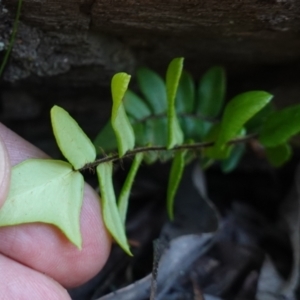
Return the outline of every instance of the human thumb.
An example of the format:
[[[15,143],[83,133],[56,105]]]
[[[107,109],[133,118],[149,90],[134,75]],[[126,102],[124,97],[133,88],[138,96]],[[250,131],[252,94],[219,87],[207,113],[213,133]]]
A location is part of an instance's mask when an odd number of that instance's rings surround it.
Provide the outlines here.
[[[7,150],[3,140],[0,135],[0,208],[3,204],[7,196],[9,189],[11,173],[11,166]]]

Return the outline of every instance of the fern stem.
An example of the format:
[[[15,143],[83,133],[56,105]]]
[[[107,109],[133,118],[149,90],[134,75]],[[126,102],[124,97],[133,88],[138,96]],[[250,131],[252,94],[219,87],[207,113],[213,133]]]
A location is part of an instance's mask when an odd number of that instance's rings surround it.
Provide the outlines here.
[[[212,147],[216,142],[203,142],[199,143],[189,144],[184,144],[176,146],[169,150],[166,146],[153,146],[139,147],[127,152],[124,156],[121,157],[117,154],[110,155],[103,158],[98,159],[91,163],[87,164],[78,171],[83,171],[88,169],[92,169],[103,163],[116,161],[131,157],[139,153],[142,153],[150,151],[170,151],[191,150],[195,150],[193,151],[200,150],[205,148]],[[249,134],[249,135],[231,140],[226,144],[230,145],[244,143],[256,138],[257,138],[257,134]]]
[[[12,51],[16,36],[19,22],[21,12],[22,4],[22,0],[19,0],[15,19],[13,25],[12,33],[11,36],[8,47],[5,54],[0,67],[0,77],[1,77],[6,65],[11,52]]]

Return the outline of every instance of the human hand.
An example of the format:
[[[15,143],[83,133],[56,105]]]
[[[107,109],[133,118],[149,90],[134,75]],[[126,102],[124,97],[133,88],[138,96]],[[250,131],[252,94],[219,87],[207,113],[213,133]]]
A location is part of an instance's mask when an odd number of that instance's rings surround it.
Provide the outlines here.
[[[111,245],[111,239],[105,228],[101,216],[99,198],[92,188],[85,185],[84,198],[81,214],[82,251],[80,251],[72,244],[66,238],[56,227],[42,223],[28,224],[0,228],[0,283],[1,299],[36,300],[61,300],[70,299],[64,287],[68,288],[78,286],[92,277],[102,268],[108,257]],[[0,206],[4,203],[9,189],[11,166],[30,158],[47,158],[47,155],[17,135],[0,123]]]

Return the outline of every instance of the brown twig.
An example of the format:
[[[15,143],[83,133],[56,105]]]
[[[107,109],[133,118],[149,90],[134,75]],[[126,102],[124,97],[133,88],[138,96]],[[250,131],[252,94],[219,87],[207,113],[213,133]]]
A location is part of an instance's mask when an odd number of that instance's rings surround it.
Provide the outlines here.
[[[121,157],[117,154],[110,155],[103,158],[98,159],[91,163],[87,164],[78,171],[82,171],[97,167],[100,163],[112,162],[120,160],[131,157],[139,153],[151,151],[166,151],[195,150],[199,150],[210,147],[214,146],[215,142],[203,142],[199,143],[189,144],[184,144],[176,146],[170,149],[165,146],[153,146],[139,147],[129,151],[123,156]],[[229,141],[226,143],[229,145],[244,143],[256,138],[257,138],[257,134],[251,134],[244,137],[237,138]]]

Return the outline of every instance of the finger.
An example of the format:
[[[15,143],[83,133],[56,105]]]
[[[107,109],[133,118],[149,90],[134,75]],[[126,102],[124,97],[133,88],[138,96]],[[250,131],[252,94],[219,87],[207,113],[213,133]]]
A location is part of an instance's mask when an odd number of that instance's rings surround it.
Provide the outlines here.
[[[87,184],[84,193],[84,199],[80,218],[83,243],[81,252],[71,244],[59,230],[53,226],[40,223],[0,228],[0,252],[36,270],[48,275],[67,287],[72,287],[81,284],[96,274],[102,267],[106,261],[110,251],[111,241],[110,237],[106,230],[101,217],[101,211],[99,203],[99,198],[93,190]],[[46,158],[47,156],[39,150],[22,139],[3,125],[0,124],[0,134],[5,142],[8,150],[9,155],[13,164],[17,163],[25,159],[36,157]]]
[[[56,282],[52,279],[31,269],[16,262],[0,254],[0,281],[1,299],[6,300],[16,299],[29,300],[71,300],[66,290]]]
[[[0,124],[0,135],[5,143],[6,148],[10,159],[11,165],[15,165],[19,163],[24,160],[32,158],[49,158],[49,156],[39,149],[35,147],[31,144],[9,129],[1,123]]]
[[[5,144],[4,143],[0,135],[0,207],[2,206],[7,196],[9,189],[10,180],[11,172],[11,167],[10,162]]]

